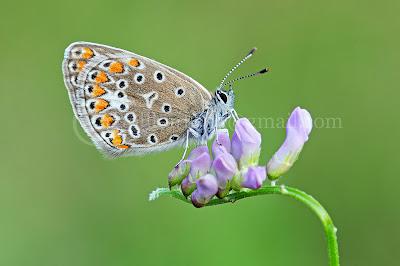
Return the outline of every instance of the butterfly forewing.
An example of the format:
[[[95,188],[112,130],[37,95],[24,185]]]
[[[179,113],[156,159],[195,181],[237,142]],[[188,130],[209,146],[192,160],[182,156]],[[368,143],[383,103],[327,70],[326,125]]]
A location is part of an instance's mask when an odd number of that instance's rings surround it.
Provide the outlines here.
[[[180,143],[185,140],[189,122],[192,117],[205,109],[211,98],[209,92],[199,83],[182,73],[158,62],[124,50],[96,44],[81,42],[70,44],[66,50],[63,63],[64,80],[69,92],[71,102],[76,116],[87,133],[101,151],[110,156],[137,154],[166,149]]]

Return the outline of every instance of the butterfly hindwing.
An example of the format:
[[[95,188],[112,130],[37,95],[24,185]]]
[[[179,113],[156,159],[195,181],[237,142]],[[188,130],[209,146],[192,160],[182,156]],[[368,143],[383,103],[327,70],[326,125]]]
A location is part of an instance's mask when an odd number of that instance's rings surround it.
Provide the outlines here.
[[[119,49],[101,45],[83,42],[78,42],[70,45],[66,50],[63,63],[64,80],[68,90],[75,115],[84,129],[99,149],[109,156],[115,156],[145,153],[169,148],[184,141],[189,122],[192,117],[205,109],[211,98],[209,92],[200,84],[184,74],[155,61],[130,52]]]

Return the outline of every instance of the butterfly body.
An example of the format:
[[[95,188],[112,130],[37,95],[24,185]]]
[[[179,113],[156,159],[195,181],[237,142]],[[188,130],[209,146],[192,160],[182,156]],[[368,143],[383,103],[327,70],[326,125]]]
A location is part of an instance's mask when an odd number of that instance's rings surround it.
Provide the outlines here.
[[[177,145],[181,145],[190,139],[198,143],[204,143],[213,136],[217,128],[222,127],[231,116],[234,104],[234,97],[233,90],[226,91],[218,89],[213,96],[198,82],[177,70],[148,58],[120,49],[98,44],[83,42],[77,42],[70,45],[65,52],[63,64],[64,79],[75,115],[83,128],[95,144],[97,148],[110,157],[144,154],[150,152],[168,149]]]
[[[203,144],[208,140],[215,134],[217,129],[224,127],[226,121],[231,117],[234,106],[234,97],[233,90],[229,90],[228,93],[217,90],[216,94],[211,100],[208,107],[202,112],[197,114],[191,121],[189,128],[189,132],[190,132],[194,139]],[[220,97],[219,94],[227,96]]]

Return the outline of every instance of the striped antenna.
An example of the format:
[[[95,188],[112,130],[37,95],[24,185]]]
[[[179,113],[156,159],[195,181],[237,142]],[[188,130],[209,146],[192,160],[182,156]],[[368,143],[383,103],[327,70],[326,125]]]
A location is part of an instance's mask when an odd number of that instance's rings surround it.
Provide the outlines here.
[[[223,82],[222,87],[233,84],[234,82],[251,77],[256,76],[263,74],[264,74],[270,71],[270,69],[269,68],[265,68],[261,70],[254,73],[239,77],[226,83],[224,83]]]
[[[250,52],[237,64],[228,72],[221,82],[219,86],[219,88],[222,88],[224,85],[225,80],[234,72],[237,68],[249,58],[253,55],[257,48],[253,47]]]

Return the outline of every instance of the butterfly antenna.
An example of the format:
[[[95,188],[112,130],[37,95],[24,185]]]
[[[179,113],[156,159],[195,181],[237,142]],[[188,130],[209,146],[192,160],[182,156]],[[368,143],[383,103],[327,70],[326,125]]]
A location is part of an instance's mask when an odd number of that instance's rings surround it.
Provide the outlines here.
[[[222,88],[224,85],[225,80],[235,71],[238,67],[253,55],[257,48],[253,47],[250,52],[238,63],[228,72],[221,82],[219,86],[219,88]]]
[[[239,77],[226,83],[224,83],[223,82],[222,87],[233,84],[234,82],[251,77],[257,76],[263,74],[267,73],[271,70],[269,68],[265,68],[261,70],[254,73]]]

